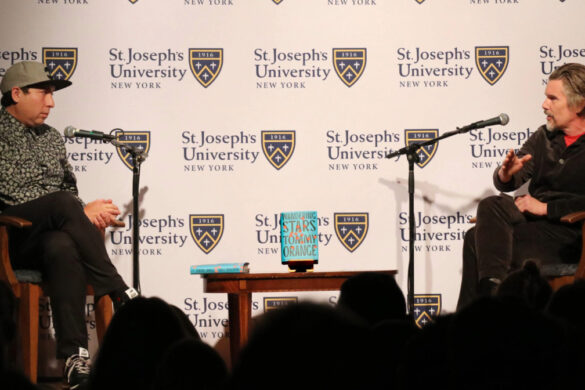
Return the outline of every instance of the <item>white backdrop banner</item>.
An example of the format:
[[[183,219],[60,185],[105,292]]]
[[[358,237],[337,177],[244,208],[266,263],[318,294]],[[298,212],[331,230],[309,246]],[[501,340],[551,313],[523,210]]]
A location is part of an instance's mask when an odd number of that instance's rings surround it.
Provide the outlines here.
[[[511,122],[505,127],[493,126],[456,136],[421,151],[421,161],[415,168],[416,190],[415,294],[439,295],[443,313],[454,310],[460,285],[462,240],[479,199],[494,193],[490,175],[509,149],[519,147],[544,121],[541,105],[547,77],[556,67],[567,62],[585,62],[583,1],[574,0],[55,0],[4,0],[1,4],[0,76],[14,63],[23,60],[44,61],[58,77],[71,79],[73,86],[55,94],[56,105],[47,123],[62,131],[67,125],[106,132],[124,130],[123,140],[148,149],[148,159],[142,164],[140,216],[131,215],[132,160],[113,146],[89,139],[66,139],[69,159],[76,172],[82,199],[111,198],[121,208],[127,227],[109,232],[106,244],[112,259],[128,283],[132,284],[132,220],[139,217],[141,281],[143,295],[160,297],[183,309],[205,340],[214,345],[227,331],[227,296],[203,293],[203,280],[188,273],[193,264],[248,261],[252,272],[288,272],[280,263],[278,214],[283,211],[317,210],[319,219],[319,271],[396,269],[398,282],[405,292],[408,257],[408,166],[404,157],[389,160],[383,157],[410,142],[436,136],[476,121],[507,113]],[[346,214],[355,214],[365,229],[357,243],[337,228]],[[210,243],[201,242],[192,224],[220,223],[222,233]],[[283,302],[292,296],[336,303],[337,292],[282,294]],[[279,294],[255,294],[253,314],[264,312],[267,301],[273,306]]]

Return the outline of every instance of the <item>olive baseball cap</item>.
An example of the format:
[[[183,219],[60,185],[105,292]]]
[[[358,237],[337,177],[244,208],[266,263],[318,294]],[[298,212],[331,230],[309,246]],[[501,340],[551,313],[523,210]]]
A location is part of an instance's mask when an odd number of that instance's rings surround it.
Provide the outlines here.
[[[47,86],[54,86],[56,91],[69,86],[73,83],[67,80],[58,80],[51,77],[48,70],[44,64],[32,61],[23,61],[12,65],[6,72],[0,84],[0,91],[3,94],[9,91],[14,87],[37,87],[41,88]]]

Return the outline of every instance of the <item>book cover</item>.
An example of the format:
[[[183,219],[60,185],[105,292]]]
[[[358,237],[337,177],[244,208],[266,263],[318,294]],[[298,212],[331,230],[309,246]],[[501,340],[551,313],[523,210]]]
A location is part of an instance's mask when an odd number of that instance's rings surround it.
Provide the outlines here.
[[[288,264],[290,268],[293,263],[312,265],[318,263],[318,220],[316,211],[299,211],[295,212],[285,212],[281,213],[281,258],[283,264]]]
[[[249,273],[249,262],[243,262],[241,263],[222,263],[212,264],[192,265],[190,268],[190,274],[199,274],[222,273]]]

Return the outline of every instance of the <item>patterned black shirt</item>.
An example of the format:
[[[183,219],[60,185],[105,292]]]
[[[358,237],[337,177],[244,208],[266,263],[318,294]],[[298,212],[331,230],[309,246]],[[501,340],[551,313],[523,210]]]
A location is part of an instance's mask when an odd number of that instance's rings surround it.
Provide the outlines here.
[[[30,201],[56,191],[70,191],[77,197],[78,193],[75,176],[67,159],[63,138],[57,130],[45,124],[34,128],[27,127],[2,108],[0,112],[0,209]]]

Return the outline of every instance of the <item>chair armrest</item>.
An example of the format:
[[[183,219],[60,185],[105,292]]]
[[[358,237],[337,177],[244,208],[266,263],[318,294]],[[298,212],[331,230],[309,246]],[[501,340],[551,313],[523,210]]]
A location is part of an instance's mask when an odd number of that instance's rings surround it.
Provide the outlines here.
[[[585,220],[585,211],[580,211],[572,213],[571,213],[562,217],[561,220],[562,222],[573,223]]]
[[[33,226],[31,222],[22,218],[11,216],[1,215],[0,213],[0,225],[4,226],[8,226],[20,228],[28,227]]]
[[[585,211],[578,211],[580,212],[575,212],[567,215],[561,218],[561,222],[574,223],[585,220]],[[585,245],[583,245],[580,260],[577,269],[575,273],[575,279],[585,279]],[[582,243],[585,243],[585,223],[582,226]]]

